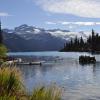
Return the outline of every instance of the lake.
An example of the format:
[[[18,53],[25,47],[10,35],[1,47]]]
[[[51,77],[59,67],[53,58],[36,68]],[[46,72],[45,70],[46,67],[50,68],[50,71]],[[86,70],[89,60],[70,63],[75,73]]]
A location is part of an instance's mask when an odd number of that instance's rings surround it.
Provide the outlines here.
[[[34,87],[36,87],[40,85],[48,85],[54,83],[56,83],[59,87],[64,88],[63,99],[66,100],[100,100],[100,55],[93,55],[95,56],[97,61],[95,65],[94,64],[80,65],[78,59],[80,55],[92,55],[88,53],[82,53],[76,52],[78,53],[72,52],[50,52],[46,51],[48,52],[27,52],[9,53],[7,54],[12,56],[19,57],[24,57],[33,59],[42,60],[46,62],[41,65],[43,66],[37,65],[31,65],[33,66],[26,65],[22,66],[18,66],[21,70],[23,75],[24,81],[24,83],[28,91],[32,91]]]

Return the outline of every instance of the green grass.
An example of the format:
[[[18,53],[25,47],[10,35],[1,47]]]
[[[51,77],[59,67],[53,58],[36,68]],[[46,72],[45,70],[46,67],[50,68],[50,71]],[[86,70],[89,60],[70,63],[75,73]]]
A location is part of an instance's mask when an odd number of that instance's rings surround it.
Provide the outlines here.
[[[47,87],[42,86],[42,87],[34,89],[31,97],[30,100],[61,100],[61,92],[59,88],[55,86],[51,86]]]
[[[21,94],[25,92],[23,92],[24,88],[22,82],[22,80],[20,76],[21,76],[20,71],[19,70],[15,68],[5,67],[1,67],[0,70],[0,96],[5,97],[5,96],[10,97],[15,96],[13,97],[20,98]]]
[[[54,86],[44,87],[45,86],[39,87],[38,87],[34,89],[33,90],[32,94],[30,95],[27,93],[25,88],[24,87],[23,82],[21,76],[22,78],[22,75],[19,69],[18,69],[14,67],[4,67],[4,66],[0,68],[0,100],[61,100],[61,91],[58,87]]]

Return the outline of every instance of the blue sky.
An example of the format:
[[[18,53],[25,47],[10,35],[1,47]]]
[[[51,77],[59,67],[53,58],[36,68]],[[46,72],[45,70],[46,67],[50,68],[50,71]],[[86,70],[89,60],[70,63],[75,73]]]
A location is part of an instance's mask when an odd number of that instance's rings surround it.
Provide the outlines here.
[[[30,25],[47,29],[53,29],[57,28],[69,30],[74,31],[91,31],[92,28],[96,30],[98,32],[100,32],[100,0],[0,0],[0,15],[2,23],[2,27],[5,28],[9,28],[11,29],[18,26],[22,24],[26,24]]]

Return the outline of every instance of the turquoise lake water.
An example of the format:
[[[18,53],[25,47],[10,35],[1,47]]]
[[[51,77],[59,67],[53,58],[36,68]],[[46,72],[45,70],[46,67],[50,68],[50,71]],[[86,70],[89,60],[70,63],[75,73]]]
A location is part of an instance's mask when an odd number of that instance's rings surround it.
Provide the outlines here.
[[[42,65],[43,66],[37,65],[28,66],[30,65],[17,66],[21,69],[23,75],[24,81],[24,83],[27,89],[31,92],[33,89],[35,87],[39,85],[48,85],[54,83],[55,83],[60,87],[64,89],[63,98],[65,100],[100,100],[100,55],[92,55],[94,56],[95,56],[97,61],[96,64],[80,65],[78,59],[80,55],[90,55],[92,54],[86,53],[82,53],[76,52],[78,53],[72,52],[66,52],[68,53],[62,52],[50,52],[46,51],[48,52],[27,52],[9,53],[7,54],[13,56],[18,57],[30,57],[34,59],[45,61]]]

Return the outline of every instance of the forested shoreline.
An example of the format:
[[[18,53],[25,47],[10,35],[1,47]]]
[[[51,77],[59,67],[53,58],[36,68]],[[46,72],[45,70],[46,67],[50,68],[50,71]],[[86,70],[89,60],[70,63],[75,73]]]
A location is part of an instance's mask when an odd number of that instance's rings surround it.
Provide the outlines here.
[[[91,34],[87,39],[85,42],[82,37],[78,39],[76,35],[76,38],[73,40],[72,38],[69,43],[68,41],[65,45],[64,43],[64,48],[59,51],[62,52],[89,52],[96,53],[100,53],[100,37],[98,33],[96,33],[92,28],[92,33]]]

